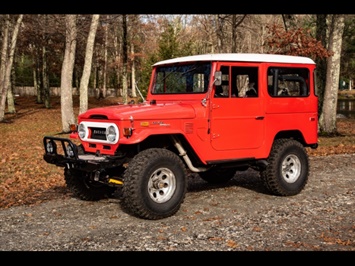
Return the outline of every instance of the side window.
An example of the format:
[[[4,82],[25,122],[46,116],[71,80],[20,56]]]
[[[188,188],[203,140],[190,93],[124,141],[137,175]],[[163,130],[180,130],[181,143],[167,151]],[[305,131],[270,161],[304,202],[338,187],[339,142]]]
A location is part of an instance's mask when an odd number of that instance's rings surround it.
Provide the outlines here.
[[[308,82],[310,73],[308,69],[304,68],[284,68],[280,67],[276,68],[273,67],[268,69],[268,92],[270,96],[277,97],[304,97],[309,95],[309,89]]]
[[[232,87],[231,89],[232,93],[232,97],[258,97],[258,68],[256,67],[232,67]]]
[[[227,66],[222,66],[220,70],[221,70],[222,74],[222,83],[220,86],[216,86],[215,95],[215,97],[229,97],[229,67]]]

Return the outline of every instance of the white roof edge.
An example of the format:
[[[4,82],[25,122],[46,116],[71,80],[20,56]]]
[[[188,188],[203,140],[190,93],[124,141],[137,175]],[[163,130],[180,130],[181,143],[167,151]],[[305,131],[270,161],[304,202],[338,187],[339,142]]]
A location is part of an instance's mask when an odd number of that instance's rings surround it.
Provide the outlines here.
[[[287,63],[310,64],[316,64],[311,58],[300,56],[296,56],[273,54],[269,54],[247,53],[215,53],[213,54],[208,54],[194,55],[170,59],[157,62],[153,66],[161,65],[166,64],[183,62],[204,61],[227,61],[236,62],[240,61],[247,62],[264,62],[283,63]]]

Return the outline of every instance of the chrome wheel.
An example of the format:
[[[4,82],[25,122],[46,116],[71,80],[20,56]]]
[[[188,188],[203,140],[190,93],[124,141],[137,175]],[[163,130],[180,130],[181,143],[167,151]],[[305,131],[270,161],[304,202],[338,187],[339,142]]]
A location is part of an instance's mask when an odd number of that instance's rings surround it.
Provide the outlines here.
[[[166,168],[160,168],[155,171],[154,172],[149,179],[148,184],[148,192],[150,197],[153,201],[158,203],[162,203],[166,202],[171,199],[176,189],[176,179],[174,174],[170,169]]]
[[[284,180],[288,183],[292,183],[296,182],[300,175],[302,166],[300,161],[298,157],[295,155],[288,155],[284,160],[282,163],[282,176]]]

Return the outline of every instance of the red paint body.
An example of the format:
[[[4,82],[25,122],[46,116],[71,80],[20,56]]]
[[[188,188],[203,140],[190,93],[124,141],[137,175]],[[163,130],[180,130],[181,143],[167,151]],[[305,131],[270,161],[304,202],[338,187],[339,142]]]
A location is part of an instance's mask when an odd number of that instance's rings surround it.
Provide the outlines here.
[[[305,146],[317,145],[318,101],[314,86],[314,76],[315,65],[313,61],[307,58],[280,56],[281,55],[218,54],[214,55],[194,56],[186,58],[167,60],[154,65],[146,101],[140,104],[112,106],[92,109],[79,116],[78,123],[89,121],[99,123],[103,122],[116,124],[119,130],[119,141],[114,144],[97,142],[93,139],[81,140],[86,152],[114,155],[121,144],[136,144],[141,142],[151,135],[166,135],[175,134],[183,136],[203,163],[225,160],[236,160],[246,158],[260,159],[267,158],[277,134],[293,134],[297,133],[302,136]],[[202,91],[181,93],[155,93],[158,69],[170,65],[181,65],[188,63],[203,62],[209,64],[208,80],[204,74],[204,85],[206,89]],[[304,95],[284,96],[269,95],[270,80],[276,77],[269,74],[274,70],[283,69],[288,71],[294,69],[297,74],[299,69],[306,73],[302,78],[302,83],[290,82],[296,92],[302,86],[308,86]],[[218,98],[214,97],[216,86],[214,82],[215,78],[215,72],[225,68],[229,84],[225,88],[225,92],[230,96]],[[248,97],[240,96],[244,88],[238,88],[237,83],[245,88],[247,82],[253,75],[256,79],[258,97]],[[233,81],[233,73],[239,73],[246,71],[250,74],[239,76],[239,80]],[[133,133],[128,137],[124,137],[123,128],[131,128]],[[164,73],[164,77],[161,82],[167,82],[169,74]],[[238,97],[234,97],[232,89],[238,89]],[[100,115],[100,120],[92,117],[96,115]],[[188,74],[182,73],[182,78]],[[105,120],[101,119],[104,115]]]

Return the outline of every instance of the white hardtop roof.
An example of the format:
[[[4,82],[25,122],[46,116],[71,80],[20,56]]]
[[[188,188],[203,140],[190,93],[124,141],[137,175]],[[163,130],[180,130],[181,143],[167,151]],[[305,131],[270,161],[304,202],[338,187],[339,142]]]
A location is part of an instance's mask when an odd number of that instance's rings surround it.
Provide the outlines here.
[[[307,57],[299,56],[295,56],[272,54],[268,54],[246,53],[217,53],[213,54],[205,54],[188,56],[175,58],[161,61],[154,64],[153,66],[168,64],[175,63],[185,62],[206,61],[224,61],[241,62],[239,61],[246,62],[262,62],[285,63],[310,64],[316,64],[313,60]]]

